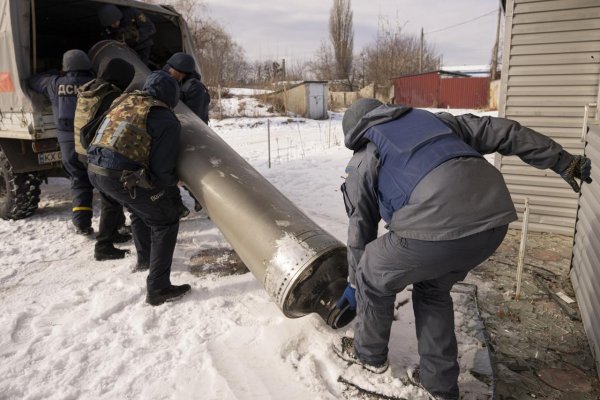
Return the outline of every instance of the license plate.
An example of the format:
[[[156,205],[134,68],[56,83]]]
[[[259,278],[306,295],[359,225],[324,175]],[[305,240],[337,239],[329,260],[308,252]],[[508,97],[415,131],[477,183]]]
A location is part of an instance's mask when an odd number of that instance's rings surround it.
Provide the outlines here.
[[[55,152],[50,152],[42,153],[38,154],[38,160],[39,164],[47,164],[61,162],[62,158],[61,153],[60,151],[53,151]]]

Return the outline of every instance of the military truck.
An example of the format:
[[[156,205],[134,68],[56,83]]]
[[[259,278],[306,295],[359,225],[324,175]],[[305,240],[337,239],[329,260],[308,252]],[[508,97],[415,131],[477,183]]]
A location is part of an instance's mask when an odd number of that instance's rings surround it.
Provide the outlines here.
[[[28,90],[26,81],[33,73],[60,68],[63,53],[70,49],[81,49],[86,51],[101,39],[102,27],[97,15],[98,8],[107,3],[125,7],[137,7],[157,26],[149,63],[157,68],[161,67],[174,52],[183,51],[193,54],[189,31],[183,18],[170,6],[150,4],[129,0],[0,0],[0,219],[20,219],[32,215],[39,206],[41,182],[48,182],[49,177],[64,176],[51,106],[45,97]]]

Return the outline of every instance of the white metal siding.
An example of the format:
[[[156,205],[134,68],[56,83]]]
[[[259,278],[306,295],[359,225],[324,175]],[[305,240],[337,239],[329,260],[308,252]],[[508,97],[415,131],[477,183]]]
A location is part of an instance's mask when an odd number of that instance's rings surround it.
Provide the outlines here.
[[[600,320],[598,316],[600,312],[600,273],[598,269],[600,265],[600,209],[599,205],[600,199],[600,141],[600,125],[592,125],[587,135],[587,145],[585,149],[586,156],[592,159],[593,166],[592,173],[593,183],[582,188],[577,218],[573,252],[572,267],[570,276],[573,283],[585,330],[589,339],[591,349],[596,361],[597,370],[600,371]]]
[[[583,146],[579,140],[585,105],[597,101],[600,72],[600,0],[509,0],[507,4],[502,86],[499,115],[518,121],[522,124],[551,137],[573,154],[582,154]],[[541,171],[526,165],[515,157],[502,157],[499,164],[520,216],[523,210],[525,196],[530,198],[531,213],[529,220],[531,230],[573,235],[577,204],[577,196],[564,181],[550,170]],[[519,228],[521,222],[513,224]]]

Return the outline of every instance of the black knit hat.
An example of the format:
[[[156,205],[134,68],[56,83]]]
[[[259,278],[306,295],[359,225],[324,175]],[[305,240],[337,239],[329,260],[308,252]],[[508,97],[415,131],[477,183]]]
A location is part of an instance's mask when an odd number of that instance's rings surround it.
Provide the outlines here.
[[[121,20],[123,15],[117,6],[111,4],[107,4],[102,6],[98,10],[98,15],[101,25],[106,27],[111,25],[115,22]]]
[[[355,127],[362,118],[371,111],[380,106],[384,104],[380,101],[372,98],[363,98],[355,101],[347,110],[344,114],[342,122],[343,133],[346,134]]]
[[[129,86],[135,74],[135,69],[132,64],[120,58],[112,58],[99,72],[99,78],[105,81],[113,84],[123,91]]]
[[[189,74],[195,71],[195,62],[192,56],[183,52],[179,52],[174,54],[168,59],[167,64],[176,70],[186,74]]]

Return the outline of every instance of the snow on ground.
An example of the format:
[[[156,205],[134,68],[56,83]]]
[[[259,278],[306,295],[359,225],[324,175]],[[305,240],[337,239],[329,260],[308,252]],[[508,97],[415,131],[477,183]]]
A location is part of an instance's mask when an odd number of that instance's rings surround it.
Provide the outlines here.
[[[294,319],[286,319],[251,273],[231,276],[194,275],[189,272],[191,257],[206,249],[228,247],[228,243],[205,214],[194,212],[181,222],[171,278],[174,284],[191,283],[192,292],[179,301],[154,308],[145,304],[145,273],[131,273],[128,268],[136,261],[132,243],[122,245],[133,252],[124,260],[97,262],[93,259],[93,241],[74,234],[70,225],[70,206],[67,180],[56,178],[43,185],[40,208],[30,219],[0,222],[0,399],[336,399],[342,397],[343,387],[336,378],[345,371],[346,364],[335,357],[330,347],[332,342],[342,335],[352,333],[352,325],[339,331],[330,330],[316,314]],[[315,222],[345,243],[347,222],[339,187],[351,152],[343,147],[340,113],[334,113],[330,120],[318,121],[287,117],[269,117],[272,168],[268,167],[267,140],[267,117],[211,120],[211,127]],[[411,306],[404,306],[392,330],[391,376],[402,377],[406,368],[417,360]],[[458,334],[461,344],[471,357],[476,346],[468,336]],[[403,387],[396,392],[412,398],[420,398],[419,390]],[[192,209],[194,201],[183,191],[185,203]],[[234,109],[241,99],[235,98],[227,101]],[[459,308],[457,325],[465,318]]]

